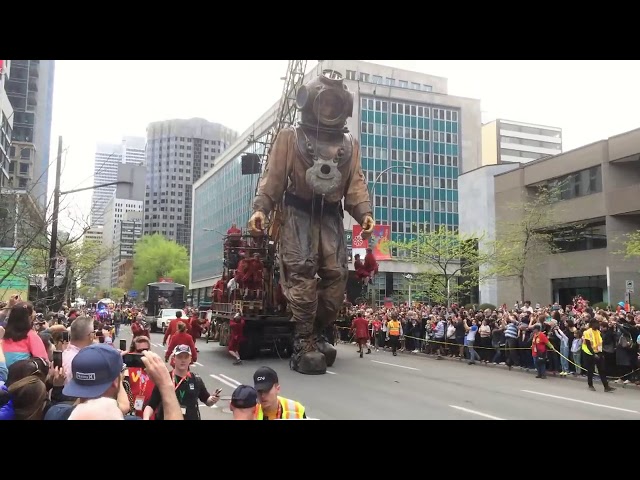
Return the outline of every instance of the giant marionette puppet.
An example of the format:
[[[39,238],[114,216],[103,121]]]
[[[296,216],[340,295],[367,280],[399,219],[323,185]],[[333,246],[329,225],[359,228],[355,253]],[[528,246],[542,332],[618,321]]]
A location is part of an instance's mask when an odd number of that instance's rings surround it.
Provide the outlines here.
[[[265,226],[266,216],[282,201],[282,223],[279,242],[280,270],[280,282],[296,323],[296,328],[291,367],[302,374],[325,374],[327,366],[334,364],[337,352],[327,341],[323,334],[328,326],[334,323],[343,303],[348,273],[348,264],[343,223],[342,199],[346,210],[362,227],[364,236],[369,236],[375,227],[366,181],[361,167],[359,142],[348,133],[346,123],[353,110],[353,96],[344,83],[341,75],[329,69],[298,90],[296,101],[301,113],[299,125],[279,131],[273,146],[253,204],[254,212],[249,222],[250,230],[257,235]]]

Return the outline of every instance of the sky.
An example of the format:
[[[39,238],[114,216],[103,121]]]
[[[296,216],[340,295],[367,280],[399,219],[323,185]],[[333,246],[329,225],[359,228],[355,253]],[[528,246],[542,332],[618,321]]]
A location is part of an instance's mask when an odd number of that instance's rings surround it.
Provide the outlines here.
[[[96,143],[110,142],[119,143],[124,135],[146,136],[146,127],[150,122],[170,119],[199,117],[225,125],[242,133],[281,97],[287,60],[187,61],[174,60],[158,61],[76,61],[56,61],[53,108],[51,162],[57,151],[58,136],[62,136],[64,149],[61,187],[63,191],[92,185]],[[449,94],[480,99],[484,122],[500,118],[558,127],[563,129],[563,150],[567,151],[639,127],[640,95],[640,61],[521,61],[367,60],[371,62],[448,78]],[[91,191],[68,195],[61,204],[61,228],[68,230],[89,217]],[[55,175],[55,161],[49,172],[49,190],[53,190]],[[308,69],[316,65],[314,60],[308,62]]]

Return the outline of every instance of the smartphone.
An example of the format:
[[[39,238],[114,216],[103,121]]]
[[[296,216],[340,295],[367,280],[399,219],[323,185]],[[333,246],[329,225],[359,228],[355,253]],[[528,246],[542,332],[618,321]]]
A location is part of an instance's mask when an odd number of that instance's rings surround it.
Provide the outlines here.
[[[127,343],[126,340],[122,339],[120,341],[120,350],[125,351],[126,351],[127,347]]]
[[[217,388],[214,395],[216,396],[219,396],[222,391],[222,388],[218,388],[218,390]]]
[[[142,360],[143,354],[128,353],[123,356],[123,361],[125,365],[129,368],[145,368],[144,364],[143,364]]]
[[[53,354],[53,362],[54,368],[62,368],[62,351],[54,351]]]
[[[62,341],[65,342],[69,342],[69,333],[68,331],[64,331],[62,334]]]

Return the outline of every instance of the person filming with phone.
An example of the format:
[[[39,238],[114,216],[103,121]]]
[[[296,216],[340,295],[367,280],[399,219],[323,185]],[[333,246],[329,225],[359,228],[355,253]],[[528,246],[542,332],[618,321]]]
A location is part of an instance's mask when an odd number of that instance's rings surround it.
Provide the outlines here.
[[[139,336],[134,338],[129,352],[123,356],[123,360],[127,368],[125,369],[123,384],[128,397],[130,406],[129,415],[134,415],[143,418],[144,406],[151,398],[151,394],[156,385],[146,371],[141,359],[145,351],[150,351],[151,347],[149,338],[145,336]],[[121,340],[121,346],[126,342],[125,340]]]
[[[182,344],[176,346],[173,352],[173,356],[175,365],[174,369],[171,373],[175,393],[185,420],[201,420],[198,405],[198,400],[210,407],[214,405],[219,401],[221,390],[217,390],[212,396],[208,391],[201,377],[189,371],[189,367],[192,362],[192,353],[191,349],[188,345]],[[144,409],[143,416],[144,420],[149,420],[155,412],[155,420],[164,420],[164,414],[161,405],[161,400],[160,393],[156,387],[152,392],[151,397]]]

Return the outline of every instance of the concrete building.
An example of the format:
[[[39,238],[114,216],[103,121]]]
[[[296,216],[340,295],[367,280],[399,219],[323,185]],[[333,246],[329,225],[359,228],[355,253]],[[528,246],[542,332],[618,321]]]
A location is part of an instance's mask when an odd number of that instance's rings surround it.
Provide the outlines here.
[[[10,150],[12,138],[13,124],[13,108],[5,90],[7,80],[10,74],[10,60],[0,60],[0,187],[8,186],[10,162]]]
[[[525,298],[543,304],[558,301],[563,305],[569,303],[574,295],[580,294],[592,302],[609,301],[615,304],[624,299],[626,282],[633,281],[635,286],[640,286],[640,259],[629,259],[620,253],[626,234],[640,229],[640,129],[599,141],[565,153],[519,165],[517,169],[494,176],[495,187],[496,223],[514,221],[519,215],[518,211],[508,206],[525,199],[535,191],[535,187],[559,181],[564,185],[560,198],[552,210],[553,225],[551,229],[554,245],[560,252],[538,259],[525,275]],[[499,278],[497,304],[511,304],[520,297],[518,281],[512,278]],[[498,226],[496,233],[499,239],[501,230]]]
[[[132,262],[133,258],[135,245],[142,236],[142,222],[143,212],[139,211],[129,211],[124,213],[121,221],[116,224],[116,229],[114,237],[114,250],[112,260],[112,275],[111,286],[119,286],[121,274],[120,267],[128,261]]]
[[[94,242],[102,244],[103,236],[103,226],[92,226],[85,234],[82,240],[84,242]],[[98,267],[87,276],[81,284],[98,288],[100,285],[100,267]]]
[[[222,125],[199,118],[185,120],[170,120],[151,123],[147,129],[147,170],[144,219],[144,234],[159,233],[190,250],[191,246],[192,200],[192,185],[203,175],[212,169],[216,160],[237,138],[237,133]]]
[[[34,197],[42,209],[46,208],[48,201],[48,173],[49,167],[55,62],[51,60],[11,60],[11,76],[6,83],[6,91],[14,111],[11,156],[12,161],[8,169],[13,187],[26,190]]]
[[[111,254],[104,261],[101,266],[100,287],[113,287],[117,285],[113,283],[113,269],[114,259],[119,257],[119,224],[124,220],[126,215],[130,212],[143,212],[144,202],[140,200],[125,199],[114,196],[108,204],[105,210],[104,216],[103,245],[111,250]]]
[[[101,143],[97,145],[94,162],[94,185],[109,183],[114,182],[118,180],[118,167],[122,164],[130,164],[136,166],[144,165],[145,159],[145,147],[146,139],[142,137],[135,137],[125,136],[120,144],[115,144]],[[94,189],[92,196],[91,219],[91,225],[104,225],[104,210],[116,191],[116,185]]]
[[[362,165],[371,189],[375,180],[374,215],[377,223],[390,226],[393,240],[402,240],[416,234],[418,226],[432,230],[444,224],[451,229],[458,227],[458,174],[475,169],[481,165],[481,113],[479,100],[448,95],[447,79],[430,75],[359,61],[330,60],[311,70],[306,76],[305,82],[325,69],[334,69],[343,74],[349,90],[354,93],[354,110],[347,127],[360,141]],[[215,167],[194,185],[194,223],[192,249],[191,288],[194,302],[206,298],[211,287],[222,272],[222,235],[233,222],[244,226],[249,217],[257,179],[256,175],[241,176],[240,157],[245,152],[260,152],[260,146],[246,142],[252,136],[259,137],[273,125],[278,102],[250,126],[219,160]],[[416,265],[398,260],[380,261],[380,274],[376,276],[374,289],[379,300],[400,290],[406,290],[404,274],[416,271]],[[345,230],[350,231],[356,222],[345,212]],[[203,231],[201,227],[214,228],[217,232]],[[403,171],[405,166],[411,168],[411,173]]]
[[[506,163],[526,163],[550,155],[556,155],[562,152],[562,130],[559,128],[507,120],[497,119],[482,126],[482,166]]]
[[[117,185],[104,213],[103,245],[111,249],[111,253],[101,265],[100,286],[105,287],[116,287],[118,282],[117,268],[123,251],[127,258],[132,247],[129,243],[129,233],[133,235],[133,231],[129,232],[129,226],[124,229],[125,245],[121,247],[121,237],[123,233],[121,226],[122,221],[136,221],[141,222],[144,203],[144,185],[146,168],[138,162],[133,163],[120,163],[117,167],[117,172],[114,181],[125,181],[129,183]],[[142,235],[140,223],[140,229],[135,228],[135,243]]]

